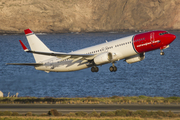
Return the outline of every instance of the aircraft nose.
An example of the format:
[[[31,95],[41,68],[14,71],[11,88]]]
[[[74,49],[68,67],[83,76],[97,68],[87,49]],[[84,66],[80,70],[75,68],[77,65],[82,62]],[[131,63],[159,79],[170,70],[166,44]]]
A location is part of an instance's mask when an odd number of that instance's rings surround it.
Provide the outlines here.
[[[173,33],[172,35],[172,39],[175,40],[176,38],[176,37]]]
[[[173,34],[171,34],[171,39],[174,40],[176,39],[176,36]]]
[[[177,37],[173,34],[170,34],[169,39],[170,42],[174,41],[176,38]]]

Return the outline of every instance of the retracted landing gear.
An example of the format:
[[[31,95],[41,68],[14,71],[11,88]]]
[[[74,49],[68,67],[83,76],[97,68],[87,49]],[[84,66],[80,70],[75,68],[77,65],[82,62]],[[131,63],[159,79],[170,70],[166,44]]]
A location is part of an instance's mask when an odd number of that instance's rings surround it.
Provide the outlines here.
[[[160,55],[164,55],[163,49],[162,51],[161,49]]]
[[[100,69],[96,66],[93,66],[91,69],[92,72],[98,72],[99,70]]]
[[[117,71],[117,67],[113,64],[115,63],[111,63],[114,65],[109,68],[110,72],[116,72]]]

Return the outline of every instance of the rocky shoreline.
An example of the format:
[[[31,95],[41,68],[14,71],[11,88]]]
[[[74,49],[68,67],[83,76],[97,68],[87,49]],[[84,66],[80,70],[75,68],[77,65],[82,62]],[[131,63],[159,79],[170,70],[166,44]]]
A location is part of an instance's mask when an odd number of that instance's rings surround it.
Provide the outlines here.
[[[77,33],[86,32],[110,32],[114,31],[118,32],[125,31],[134,31],[147,30],[145,31],[154,30],[180,30],[180,0],[157,0],[159,1],[151,0],[145,0],[141,1],[137,0],[110,0],[105,2],[102,0],[54,0],[28,0],[24,1],[20,0],[1,0],[0,3],[0,34],[19,34],[23,33],[24,29],[29,28],[36,33],[66,33],[79,32]]]
[[[81,33],[119,33],[132,32],[139,33],[143,32],[142,33],[150,30],[121,30],[119,31],[94,31],[88,32],[84,31],[78,32],[65,31],[61,31],[47,32],[42,32],[44,31],[40,32],[37,32],[37,33],[33,31],[35,34],[57,34],[72,33],[78,34]],[[22,31],[0,31],[0,35],[24,35],[24,30]],[[172,32],[180,32],[180,29],[176,30],[178,29],[173,29],[175,30],[167,30],[165,31]],[[165,30],[164,28],[163,30]]]

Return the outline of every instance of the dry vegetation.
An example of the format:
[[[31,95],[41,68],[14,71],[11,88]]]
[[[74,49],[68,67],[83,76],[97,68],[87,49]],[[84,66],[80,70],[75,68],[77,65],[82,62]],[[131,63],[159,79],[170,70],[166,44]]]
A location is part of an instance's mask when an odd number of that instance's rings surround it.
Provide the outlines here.
[[[113,111],[97,113],[96,111],[92,111],[94,112],[87,114],[89,113],[83,112],[77,112],[73,113],[71,112],[67,114],[63,114],[54,109],[52,109],[46,114],[36,115],[29,112],[25,114],[21,114],[21,115],[17,113],[13,112],[6,111],[4,112],[0,112],[0,120],[14,119],[51,119],[71,119],[105,119],[128,120],[133,119],[131,120],[152,119],[178,119],[180,118],[180,114],[176,114],[171,112],[172,111],[166,112],[159,111],[155,112],[151,111],[149,112],[145,110],[138,110],[134,112],[133,112],[129,110],[125,110],[125,109]]]
[[[153,97],[143,96],[144,95],[140,96],[124,97],[115,96],[111,97],[103,97],[99,98],[97,97],[93,97],[75,98],[52,98],[44,97],[46,98],[28,97],[17,97],[19,98],[13,97],[6,97],[0,98],[0,104],[180,104],[180,97],[166,97],[168,98],[160,97]]]
[[[77,118],[71,117],[0,117],[0,120],[159,120],[159,118],[155,119],[156,118],[147,118],[131,117],[113,117],[112,119],[112,117],[96,118],[92,117],[90,118],[76,117]],[[179,118],[161,118],[164,120],[180,120]]]
[[[141,110],[133,111],[123,109],[114,111],[96,113],[98,112],[94,111],[91,113],[87,113],[82,111],[80,112],[71,112],[67,114],[63,114],[54,109],[52,109],[45,114],[37,115],[30,112],[29,112],[25,114],[20,114],[16,112],[4,111],[6,112],[0,112],[0,120],[16,120],[23,119],[21,120],[28,119],[32,120],[35,119],[53,119],[70,120],[82,119],[87,120],[104,119],[108,120],[112,119],[117,120],[144,120],[142,119],[150,120],[161,119],[176,120],[180,119],[180,114],[176,114],[170,111],[169,112],[157,111],[156,112],[152,111]],[[6,98],[8,97],[0,98],[0,103],[3,104],[13,104],[11,103],[20,104],[71,104],[179,104],[180,102],[180,97],[166,97],[168,98],[160,97],[154,97],[140,96],[126,97],[112,96],[114,97],[104,98],[96,98],[92,97],[78,98],[44,98],[28,97],[24,97],[16,98],[12,97]],[[58,116],[59,117],[54,117],[54,116]],[[9,117],[4,117],[7,116]]]

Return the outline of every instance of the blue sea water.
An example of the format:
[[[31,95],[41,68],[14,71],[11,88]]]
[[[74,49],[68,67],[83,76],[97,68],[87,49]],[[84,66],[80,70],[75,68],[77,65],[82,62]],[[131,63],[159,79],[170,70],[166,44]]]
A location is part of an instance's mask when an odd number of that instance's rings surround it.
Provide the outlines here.
[[[117,72],[109,72],[109,68],[112,64],[107,64],[99,67],[99,73],[92,73],[90,68],[78,71],[72,72],[54,72],[46,73],[43,71],[36,71],[33,67],[29,66],[8,66],[4,64],[8,63],[22,63],[26,62],[29,63],[33,63],[34,61],[32,54],[24,52],[18,40],[21,40],[30,48],[24,35],[0,35],[0,89],[6,97],[10,91],[10,95],[14,95],[18,92],[20,96],[51,97],[85,97],[89,96],[98,97],[121,96],[137,96],[141,95],[152,96],[161,96],[165,97],[174,96],[180,96],[180,32],[171,32],[177,36],[176,40],[172,43],[168,49],[164,50],[165,54],[164,56],[160,56],[160,50],[157,50],[146,53],[146,57],[143,61],[131,64],[128,64],[122,60],[116,63],[118,70]],[[81,33],[77,34],[73,33],[63,34],[37,34],[38,36],[51,50],[59,52],[69,52],[101,43],[104,43],[106,40],[109,41],[124,37],[130,35],[137,33]]]

